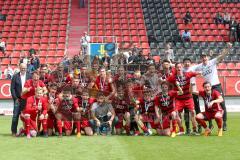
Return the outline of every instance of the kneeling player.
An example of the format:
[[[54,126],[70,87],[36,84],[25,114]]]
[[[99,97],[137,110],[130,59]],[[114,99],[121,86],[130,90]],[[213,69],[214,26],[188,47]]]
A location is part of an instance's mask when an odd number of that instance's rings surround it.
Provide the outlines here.
[[[72,96],[71,92],[71,88],[67,87],[66,87],[62,89],[62,94],[57,98],[55,104],[56,102],[55,114],[57,121],[57,125],[59,133],[59,137],[62,137],[62,129],[63,129],[62,124],[63,122],[65,132],[67,136],[70,136],[72,132],[72,127],[73,113],[79,112],[80,110],[78,104],[78,100]],[[79,137],[80,131],[80,127],[81,126],[77,125],[77,133]]]
[[[91,127],[90,121],[91,117],[91,106],[94,101],[94,99],[93,98],[89,98],[89,94],[87,90],[83,90],[82,95],[78,98],[78,102],[80,107],[81,115],[80,121],[76,122],[81,124],[77,124],[77,125],[81,125],[81,128],[84,129],[85,134],[89,136],[92,136],[93,135],[93,131]]]
[[[93,104],[92,109],[93,121],[94,119],[96,126],[98,134],[99,133],[102,135],[110,135],[111,133],[112,123],[114,119],[115,115],[115,112],[111,104],[106,102],[106,98],[102,92],[99,92],[97,96],[97,102]]]
[[[114,126],[116,130],[116,134],[118,135],[122,134],[122,131],[124,127],[126,131],[126,134],[130,134],[130,114],[128,110],[128,103],[126,99],[127,97],[124,96],[124,91],[122,90],[118,92],[117,97],[114,98],[112,104],[113,102],[113,105],[116,115],[114,119],[114,122],[116,122],[115,126]],[[123,120],[125,120],[125,127],[123,124]]]
[[[44,133],[44,136],[47,137],[47,99],[43,97],[43,89],[39,87],[35,89],[35,95],[28,98],[27,99],[26,107],[23,111],[21,115],[21,118],[24,123],[25,127],[25,129],[20,131],[19,135],[23,133],[27,134],[27,138],[36,137],[38,131],[37,126],[37,122],[42,124],[43,129]],[[38,118],[38,122],[37,120]]]
[[[212,119],[215,119],[216,122],[218,127],[218,136],[222,136],[223,132],[222,128],[223,122],[222,118],[223,116],[223,111],[220,105],[221,102],[223,102],[223,98],[220,93],[216,90],[212,90],[211,84],[208,82],[204,82],[203,85],[204,91],[198,91],[200,92],[195,94],[198,94],[203,98],[205,106],[205,112],[204,112],[197,114],[196,119],[199,124],[205,128],[205,132],[204,135],[207,136],[211,133],[211,131],[207,126],[206,122],[204,121],[208,121]]]
[[[181,121],[179,117],[174,104],[175,98],[178,95],[180,95],[184,93],[177,83],[178,91],[169,91],[169,84],[165,81],[166,82],[162,82],[161,87],[162,89],[162,93],[158,95],[155,99],[155,111],[157,119],[156,124],[158,126],[157,131],[158,134],[161,135],[168,136],[175,137],[176,135],[176,128],[177,122],[180,126],[181,125]],[[171,126],[170,122],[172,122],[172,134],[171,131],[170,126]]]

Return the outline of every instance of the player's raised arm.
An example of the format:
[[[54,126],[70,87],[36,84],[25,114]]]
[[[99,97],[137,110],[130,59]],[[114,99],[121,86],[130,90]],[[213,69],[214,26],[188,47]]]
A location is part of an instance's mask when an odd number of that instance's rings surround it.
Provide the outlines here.
[[[227,43],[227,47],[225,50],[224,48],[222,52],[217,58],[217,63],[221,62],[225,57],[226,55],[230,53],[230,49],[232,48],[232,44],[231,43]]]

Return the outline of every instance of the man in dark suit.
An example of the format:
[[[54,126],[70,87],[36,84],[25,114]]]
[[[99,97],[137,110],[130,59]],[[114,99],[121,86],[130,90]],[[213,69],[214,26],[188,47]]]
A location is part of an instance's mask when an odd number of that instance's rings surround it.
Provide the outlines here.
[[[21,96],[22,90],[24,86],[25,81],[31,78],[31,76],[30,74],[26,72],[27,68],[27,65],[23,63],[21,63],[19,67],[20,67],[20,72],[14,75],[11,81],[11,94],[14,101],[14,107],[13,112],[12,123],[11,127],[12,135],[15,136],[17,132],[17,129],[19,116],[21,112],[25,106],[26,102],[26,100],[22,99]]]

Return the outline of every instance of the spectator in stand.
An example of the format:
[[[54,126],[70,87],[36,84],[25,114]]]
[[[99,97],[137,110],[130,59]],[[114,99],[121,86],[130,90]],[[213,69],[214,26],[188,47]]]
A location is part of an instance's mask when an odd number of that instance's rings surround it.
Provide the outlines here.
[[[225,12],[223,17],[224,23],[225,24],[229,24],[230,20],[230,14],[226,12]]]
[[[23,54],[23,56],[21,56],[20,63],[23,63],[27,65],[28,63],[28,55],[25,51]]]
[[[215,17],[214,20],[215,24],[221,24],[225,21],[224,20],[221,14],[218,12]]]
[[[237,30],[238,26],[237,22],[236,22],[234,17],[232,17],[229,23],[229,27],[230,33],[229,31],[230,42],[232,38],[233,39],[235,40],[233,41],[237,41],[238,37],[237,36]]]
[[[138,48],[138,45],[134,43],[133,46],[132,50],[132,54],[136,56],[139,54],[140,50],[140,48]]]
[[[240,23],[239,21],[237,29],[237,34],[238,40],[240,43]]]
[[[192,21],[192,17],[189,11],[187,11],[183,19],[185,24],[187,24],[191,22]]]
[[[146,60],[144,54],[143,56],[143,51],[141,51],[143,50],[139,51],[139,53],[135,58],[133,61],[133,63],[137,64],[141,63],[145,63]]]
[[[31,62],[30,58],[28,61],[27,68],[27,72],[31,74],[32,73],[36,70],[35,69],[32,63]]]
[[[1,38],[0,41],[0,51],[4,54],[5,54],[6,48],[6,44]]]
[[[12,79],[14,72],[10,64],[8,64],[8,66],[4,71],[5,80],[6,79]]]
[[[34,70],[34,71],[38,69],[39,69],[40,65],[40,60],[39,59],[36,55],[36,53],[35,49],[30,49],[29,51],[31,62],[32,66],[33,64]]]
[[[172,48],[171,50],[171,44],[169,43],[167,43],[165,47],[164,54],[163,60],[164,59],[166,59],[172,62],[173,62],[174,58],[174,53]]]
[[[85,8],[85,0],[79,0],[79,8]]]
[[[191,34],[188,30],[184,30],[184,32],[182,34],[182,40],[185,42],[190,42],[191,40]]]
[[[80,40],[81,48],[82,51],[84,56],[85,55],[88,54],[88,46],[90,42],[90,36],[86,33],[88,32],[84,32],[84,37],[83,35]]]

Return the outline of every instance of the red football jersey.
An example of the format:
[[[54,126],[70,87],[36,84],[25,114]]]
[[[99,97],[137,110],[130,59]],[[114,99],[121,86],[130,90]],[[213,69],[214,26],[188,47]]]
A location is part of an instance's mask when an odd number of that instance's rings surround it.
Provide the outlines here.
[[[81,97],[79,98],[78,99],[78,103],[79,107],[83,108],[82,113],[81,111],[81,116],[88,119],[91,117],[91,105],[95,102],[97,101],[93,98],[89,98],[87,101],[83,101]]]
[[[191,78],[196,76],[198,74],[194,72],[187,72],[183,73],[183,77],[182,75],[181,77],[176,75],[177,74],[174,74],[171,76],[167,78],[167,81],[173,84],[174,85],[174,89],[177,91],[178,90],[176,84],[176,82],[178,82],[183,91],[183,95],[179,95],[178,94],[177,99],[182,100],[180,99],[185,100],[186,100],[193,97],[192,96],[192,95],[190,91],[190,80]]]
[[[115,98],[112,103],[115,111],[116,115],[121,114],[123,114],[128,111],[128,104],[129,104],[127,100],[124,99],[122,100]]]
[[[149,101],[147,101],[143,99],[139,99],[139,107],[141,108],[139,108],[142,114],[143,113],[155,113],[155,106],[154,99],[153,99]]]
[[[23,111],[24,114],[30,114],[31,119],[35,119],[36,118],[38,114],[44,114],[44,116],[47,112],[47,104],[48,106],[47,98],[42,97],[39,99],[34,96],[30,96],[32,97],[28,97],[27,100],[25,109]],[[41,110],[38,109],[38,106],[41,105]]]
[[[27,99],[27,98],[35,95],[35,89],[38,87],[45,87],[45,83],[44,85],[43,81],[39,80],[35,83],[34,82],[31,78],[30,80],[27,80],[24,85],[25,88],[31,88],[31,90],[23,95],[22,96],[23,99]]]
[[[167,113],[172,112],[175,108],[175,104],[174,106],[175,101],[175,97],[176,98],[178,94],[177,95],[177,91],[169,91],[167,95],[160,94],[156,97],[155,98],[155,105],[158,106],[163,113]]]
[[[106,79],[104,82],[100,77],[99,75],[96,79],[95,83],[98,89],[106,94],[106,95],[111,93],[112,92],[111,83]]]
[[[214,112],[221,111],[222,109],[219,103],[215,103],[212,105],[213,106],[209,108],[208,106],[208,102],[209,103],[214,100],[218,99],[219,95],[220,96],[222,95],[216,90],[212,90],[212,91],[211,95],[207,95],[205,91],[199,91],[199,95],[203,98],[205,106],[205,112]]]

